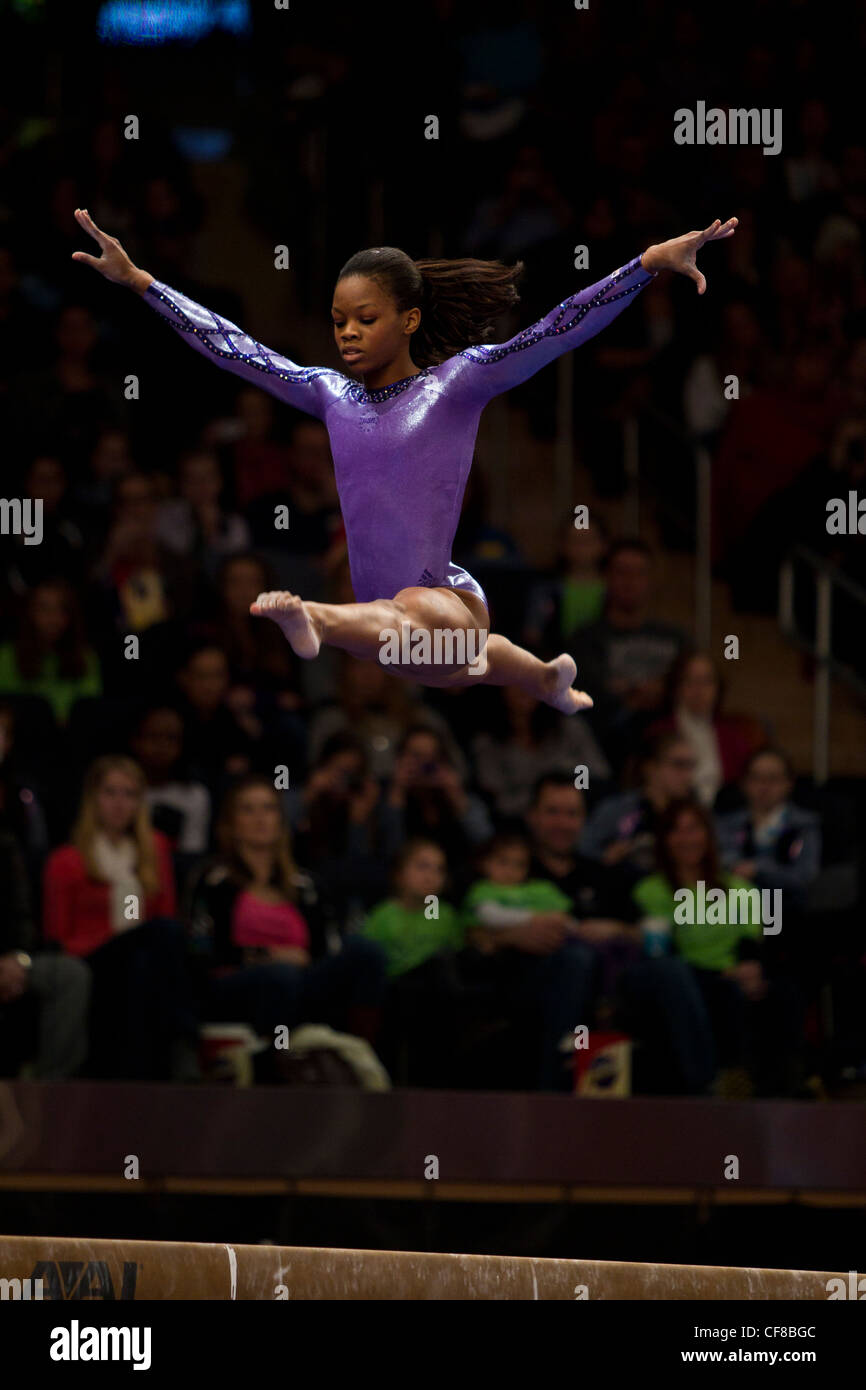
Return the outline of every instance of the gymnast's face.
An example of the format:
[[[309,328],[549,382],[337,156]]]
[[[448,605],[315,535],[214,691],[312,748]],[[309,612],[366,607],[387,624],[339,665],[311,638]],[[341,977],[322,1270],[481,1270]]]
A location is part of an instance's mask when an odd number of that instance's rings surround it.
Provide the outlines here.
[[[420,321],[420,310],[398,311],[395,302],[375,280],[366,276],[350,275],[339,281],[335,289],[332,307],[332,321],[336,345],[348,367],[364,375],[386,368],[408,354],[411,336]]]

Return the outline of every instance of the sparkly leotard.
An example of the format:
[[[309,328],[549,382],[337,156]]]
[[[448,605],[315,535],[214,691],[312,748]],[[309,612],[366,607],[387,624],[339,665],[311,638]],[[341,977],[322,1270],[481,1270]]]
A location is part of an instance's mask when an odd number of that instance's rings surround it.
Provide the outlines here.
[[[355,597],[359,602],[392,597],[404,587],[423,585],[467,590],[487,600],[474,577],[451,562],[451,550],[470,469],[481,410],[492,397],[529,378],[545,364],[592,337],[609,323],[652,278],[637,257],[611,275],[561,302],[551,312],[504,344],[469,347],[437,365],[373,391],[331,367],[302,367],[247,336],[238,327],[155,279],[143,296],[197,351],[287,403],[323,421],[330,439]]]

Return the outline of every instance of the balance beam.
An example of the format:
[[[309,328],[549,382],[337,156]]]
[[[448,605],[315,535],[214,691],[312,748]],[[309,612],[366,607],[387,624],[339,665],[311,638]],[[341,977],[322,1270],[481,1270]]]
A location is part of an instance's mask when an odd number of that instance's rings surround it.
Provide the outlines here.
[[[34,1281],[41,1278],[43,1300],[98,1299],[181,1301],[198,1300],[563,1300],[828,1300],[828,1280],[848,1277],[823,1272],[628,1263],[429,1253],[365,1251],[317,1248],[0,1236],[0,1298],[39,1296]]]

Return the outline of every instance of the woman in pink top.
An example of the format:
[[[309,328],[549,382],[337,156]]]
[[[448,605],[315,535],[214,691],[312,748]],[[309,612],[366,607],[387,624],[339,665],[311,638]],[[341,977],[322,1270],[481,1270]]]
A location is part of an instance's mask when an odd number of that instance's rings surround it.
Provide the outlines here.
[[[216,829],[218,856],[206,866],[192,892],[192,944],[201,972],[201,1007],[206,1021],[247,1022],[260,1036],[273,1038],[277,1026],[293,1027],[305,1023],[323,1023],[372,1041],[378,1030],[386,980],[384,955],[378,945],[358,937],[348,937],[334,954],[323,951],[324,945],[311,939],[317,908],[313,882],[295,867],[279,794],[267,778],[252,774],[238,781],[223,801]]]

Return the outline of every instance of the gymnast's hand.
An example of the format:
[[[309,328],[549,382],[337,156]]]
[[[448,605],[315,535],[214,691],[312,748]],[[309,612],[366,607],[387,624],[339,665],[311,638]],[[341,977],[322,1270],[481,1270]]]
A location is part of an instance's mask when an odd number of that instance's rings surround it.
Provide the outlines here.
[[[111,282],[134,289],[140,293],[144,292],[154,277],[134,265],[117,239],[109,236],[98,228],[86,209],[76,209],[75,216],[79,226],[91,236],[100,247],[102,254],[98,257],[79,251],[72,253],[72,259],[91,266]]]
[[[727,238],[734,234],[739,220],[733,216],[723,224],[717,219],[703,231],[695,231],[650,247],[640,256],[642,267],[648,271],[671,270],[684,274],[696,282],[699,294],[704,294],[706,287],[706,278],[696,267],[696,253],[706,243]]]

